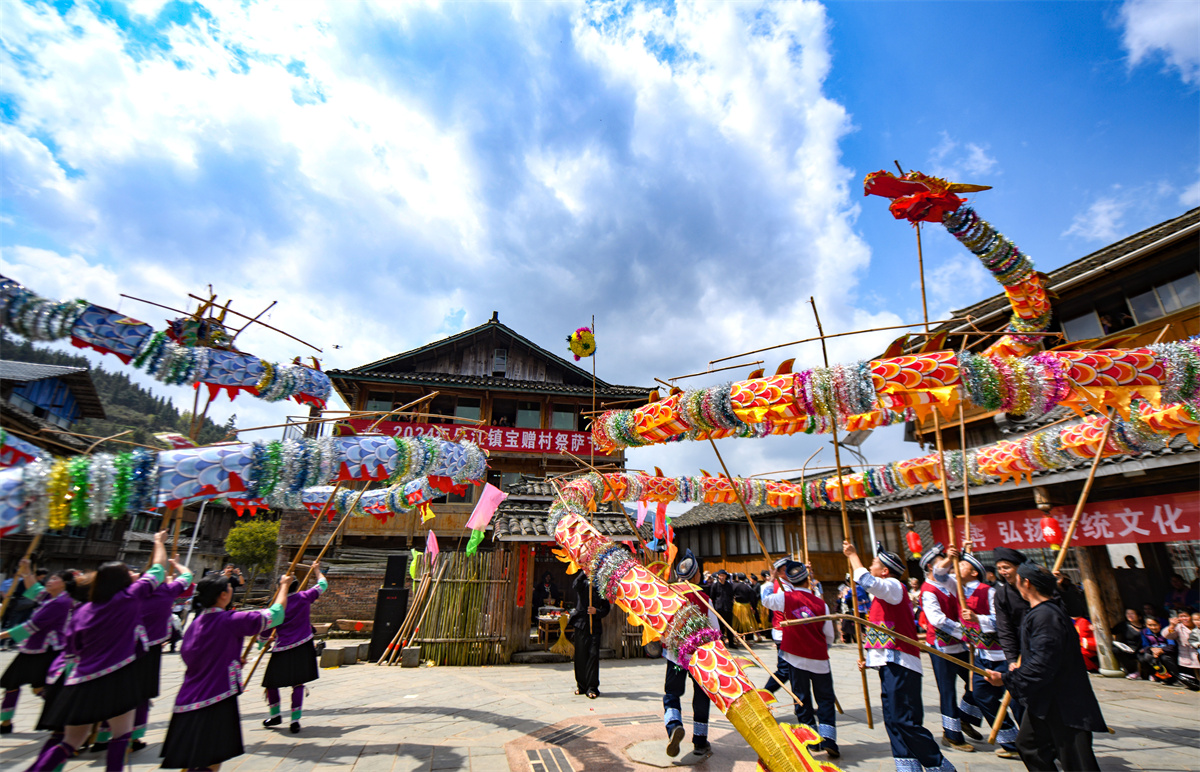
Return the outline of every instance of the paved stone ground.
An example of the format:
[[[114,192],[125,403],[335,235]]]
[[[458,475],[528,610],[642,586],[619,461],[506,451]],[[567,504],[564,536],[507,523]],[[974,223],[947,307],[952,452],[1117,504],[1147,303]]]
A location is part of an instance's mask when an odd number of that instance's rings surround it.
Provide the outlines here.
[[[632,763],[623,751],[648,740],[665,742],[661,722],[662,660],[603,661],[600,699],[592,701],[574,695],[571,665],[525,665],[479,668],[384,669],[367,664],[324,670],[307,700],[302,734],[261,727],[265,712],[261,689],[253,688],[241,698],[246,754],[222,767],[228,772],[259,772],[310,769],[363,772],[407,772],[411,770],[469,770],[473,772],[566,772],[570,770],[651,770],[659,767]],[[1140,682],[1092,677],[1092,683],[1115,735],[1096,736],[1097,754],[1105,770],[1200,770],[1200,694]],[[844,754],[838,763],[846,772],[894,770],[881,720],[877,675],[868,674],[877,728],[867,730],[853,647],[838,645],[833,650],[835,681],[846,715],[839,717],[839,740]],[[130,757],[133,770],[155,768],[182,670],[177,654],[164,654],[163,694],[152,709],[147,748]],[[13,734],[0,738],[0,770],[20,770],[29,764],[44,738],[32,730],[41,703],[26,691],[22,696]],[[716,754],[696,768],[716,772],[753,770],[755,755],[714,711],[712,733]],[[1024,767],[1017,761],[1000,760],[981,742],[977,753],[950,752],[948,756],[958,769],[973,772],[1016,772]],[[939,736],[936,688],[927,664],[925,689],[926,725]],[[87,754],[68,763],[67,770],[104,769],[100,754]],[[773,646],[760,644],[759,655],[773,665]],[[765,675],[757,667],[750,671],[755,683],[765,683]],[[790,720],[789,706],[779,705],[775,715]],[[7,666],[12,654],[0,654],[0,668]]]

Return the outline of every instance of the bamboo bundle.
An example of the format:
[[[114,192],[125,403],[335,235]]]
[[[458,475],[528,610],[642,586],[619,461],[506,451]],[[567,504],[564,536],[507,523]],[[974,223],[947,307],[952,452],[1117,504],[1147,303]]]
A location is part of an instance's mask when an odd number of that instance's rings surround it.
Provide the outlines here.
[[[510,611],[507,607],[508,554],[502,553],[481,553],[471,556],[461,553],[442,553],[444,577],[430,587],[427,607],[421,614],[431,621],[413,640],[423,646],[423,657],[441,665],[482,665],[498,663],[504,661],[507,641],[506,630]]]
[[[412,630],[416,623],[423,600],[428,593],[431,580],[429,574],[425,572],[415,592],[404,620],[394,637],[379,660],[376,664],[383,664],[385,660],[390,664],[394,662],[403,644],[411,634]]]

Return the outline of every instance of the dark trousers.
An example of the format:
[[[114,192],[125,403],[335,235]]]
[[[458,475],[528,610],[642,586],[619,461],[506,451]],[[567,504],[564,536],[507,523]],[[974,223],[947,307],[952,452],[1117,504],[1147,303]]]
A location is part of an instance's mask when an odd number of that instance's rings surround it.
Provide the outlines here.
[[[923,707],[921,693],[921,674],[896,663],[889,662],[879,669],[881,685],[881,697],[883,717],[893,756],[897,761],[897,769],[902,769],[902,764],[912,769],[913,760],[926,770],[936,770],[942,768],[945,760],[931,733],[923,727]]]
[[[600,624],[595,624],[593,632],[589,632],[586,626],[576,630],[574,640],[575,651],[574,660],[574,669],[577,686],[580,693],[598,692],[599,676],[599,659],[601,632]]]
[[[1137,656],[1138,661],[1144,664],[1151,677],[1159,671],[1165,671],[1170,677],[1169,681],[1178,679],[1179,668],[1175,655],[1166,651],[1156,658],[1148,648],[1140,651]]]
[[[939,693],[943,732],[944,736],[954,742],[961,743],[965,741],[960,727],[963,714],[960,710],[957,692],[957,683],[961,679],[965,685],[969,671],[961,665],[938,656],[931,656],[933,670]],[[964,663],[968,661],[968,654],[964,652],[949,654]],[[968,693],[964,693],[963,701],[973,703],[973,697]]]
[[[795,706],[795,714],[799,723],[816,728],[822,738],[837,743],[835,695],[832,673],[813,673],[790,665],[791,688],[798,700]],[[815,712],[813,704],[815,696]]]
[[[981,725],[991,728],[1005,692],[1004,688],[992,686],[984,677],[973,673],[973,699],[969,701],[965,698],[959,706],[963,721],[977,727]],[[997,736],[997,743],[1007,750],[1016,750],[1015,743],[1017,732],[1017,724],[1010,709]],[[993,670],[1001,673],[1008,672],[1007,662],[986,660],[977,652],[975,659],[976,667]]]
[[[1016,748],[1026,768],[1032,772],[1057,772],[1056,757],[1066,772],[1099,772],[1100,768],[1092,747],[1092,735],[1090,731],[1072,728],[1062,723],[1053,707],[1046,719],[1037,719],[1028,709],[1024,713],[1016,741]]]
[[[732,631],[735,628],[734,621],[733,607],[717,607],[714,609],[724,624],[721,631],[727,647],[731,648],[736,645],[736,641]]]
[[[1014,697],[1010,702],[1009,709],[1013,721],[1018,727],[1021,723],[1024,712],[1024,707],[1019,700]],[[1016,660],[1006,660],[1006,667],[1011,670],[1016,664]]]
[[[782,656],[781,644],[776,641],[777,653],[777,661],[776,670],[763,688],[774,694],[780,689],[782,685],[790,682],[790,666]]]
[[[681,699],[685,692],[688,681],[692,680],[693,696],[692,704],[693,726],[693,743],[697,745],[707,745],[708,724],[711,700],[703,690],[691,677],[686,669],[668,661],[664,689],[664,720],[669,737],[672,724],[682,724]]]

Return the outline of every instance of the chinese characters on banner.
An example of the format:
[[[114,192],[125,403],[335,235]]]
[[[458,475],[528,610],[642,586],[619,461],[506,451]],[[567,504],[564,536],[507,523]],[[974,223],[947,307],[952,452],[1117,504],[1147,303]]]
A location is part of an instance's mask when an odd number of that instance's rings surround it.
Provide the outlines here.
[[[580,457],[592,454],[592,435],[587,432],[506,427],[480,427],[446,424],[423,424],[407,422],[380,422],[374,431],[398,437],[433,436],[457,442],[464,439],[474,442],[486,450],[508,452],[562,454],[569,452]],[[374,422],[370,419],[352,419],[347,422],[359,433],[369,429]],[[595,455],[607,455],[597,450]]]
[[[1071,542],[1072,547],[1111,544],[1189,541],[1200,539],[1200,498],[1193,492],[1091,503],[1085,506]],[[971,518],[971,540],[974,551],[984,552],[1003,546],[1014,549],[1045,548],[1049,546],[1043,539],[1040,526],[1041,512],[1037,510],[1026,510]],[[1074,505],[1053,507],[1050,513],[1059,523],[1065,535],[1074,511]],[[947,543],[947,527],[944,520],[934,520],[931,524],[934,540]],[[963,520],[957,519],[958,545],[964,542]]]
[[[522,608],[526,606],[525,596],[527,587],[527,572],[529,571],[530,549],[530,545],[524,543],[520,543],[517,550],[518,556],[518,563],[516,575],[517,582],[516,593],[516,605]]]

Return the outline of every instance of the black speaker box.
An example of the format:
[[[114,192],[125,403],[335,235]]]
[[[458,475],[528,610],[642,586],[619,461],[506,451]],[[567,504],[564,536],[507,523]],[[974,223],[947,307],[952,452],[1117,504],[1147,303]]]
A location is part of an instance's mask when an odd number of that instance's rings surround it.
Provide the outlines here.
[[[383,585],[386,588],[401,587],[407,575],[409,555],[402,554],[388,555],[387,564]]]
[[[378,590],[369,658],[373,662],[378,661],[398,631],[407,612],[408,602],[408,591],[401,587],[385,587]]]

